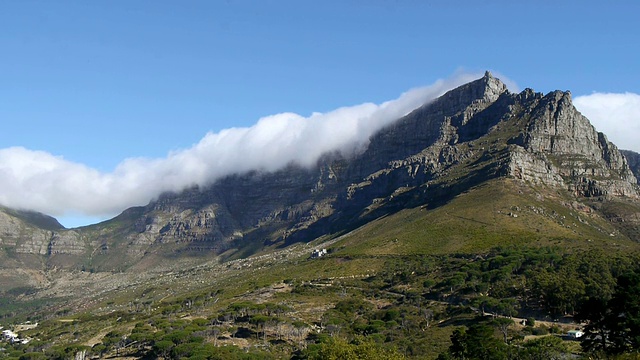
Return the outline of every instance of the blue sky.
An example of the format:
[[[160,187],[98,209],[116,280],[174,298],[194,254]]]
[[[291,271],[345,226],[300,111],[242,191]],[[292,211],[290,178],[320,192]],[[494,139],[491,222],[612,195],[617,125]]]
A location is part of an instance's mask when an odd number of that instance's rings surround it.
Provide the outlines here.
[[[380,105],[410,90],[432,85],[439,79],[452,86],[466,75],[481,74],[488,69],[514,83],[516,88],[530,87],[537,91],[569,90],[600,131],[624,148],[633,148],[639,130],[640,112],[640,49],[637,44],[640,1],[624,1],[321,1],[48,1],[10,0],[0,2],[0,122],[0,149],[4,149],[2,169],[14,175],[4,179],[0,202],[13,206],[31,208],[56,215],[65,226],[75,226],[110,217],[128,206],[145,204],[154,191],[136,190],[149,168],[167,168],[161,160],[223,137],[217,135],[231,128],[254,128],[261,118],[288,112],[288,117],[274,117],[285,126],[317,113],[327,114],[342,107],[354,107],[375,119],[380,108],[358,106],[369,103]],[[91,184],[100,191],[83,195],[103,202],[98,193],[112,191],[117,183],[124,199],[112,205],[87,204],[88,200],[68,201],[69,195],[56,187],[67,180],[67,189]],[[53,182],[44,181],[50,168],[58,169]],[[30,203],[16,200],[15,194],[29,193]],[[616,118],[607,118],[615,104]],[[186,162],[179,155],[172,162]],[[331,122],[331,116],[316,119]],[[145,196],[129,196],[127,191]]]

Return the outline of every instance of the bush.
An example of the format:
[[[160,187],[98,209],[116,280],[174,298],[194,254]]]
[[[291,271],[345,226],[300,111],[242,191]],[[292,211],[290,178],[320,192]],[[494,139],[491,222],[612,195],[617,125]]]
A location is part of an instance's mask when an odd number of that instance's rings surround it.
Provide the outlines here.
[[[526,326],[534,327],[535,325],[535,319],[532,317],[528,317],[526,320]]]
[[[537,328],[533,328],[532,334],[535,335],[547,335],[549,332],[547,327],[545,326],[541,326]]]
[[[42,360],[46,359],[46,358],[45,354],[37,352],[29,352],[31,353],[26,353],[21,355],[19,358],[19,360]]]
[[[533,334],[534,330],[534,328],[529,326],[522,328],[522,333],[527,334]]]
[[[563,333],[562,329],[557,325],[552,325],[550,329],[549,328],[550,333],[555,334],[559,334]]]

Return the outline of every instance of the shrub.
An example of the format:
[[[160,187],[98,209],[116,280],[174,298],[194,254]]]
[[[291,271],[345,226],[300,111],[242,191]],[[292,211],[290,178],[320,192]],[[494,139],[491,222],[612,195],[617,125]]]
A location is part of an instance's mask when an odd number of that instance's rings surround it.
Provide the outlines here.
[[[526,326],[534,327],[535,325],[535,319],[532,317],[528,317],[526,320]]]
[[[547,327],[545,326],[541,326],[537,328],[533,328],[532,334],[535,335],[547,335],[549,332]]]

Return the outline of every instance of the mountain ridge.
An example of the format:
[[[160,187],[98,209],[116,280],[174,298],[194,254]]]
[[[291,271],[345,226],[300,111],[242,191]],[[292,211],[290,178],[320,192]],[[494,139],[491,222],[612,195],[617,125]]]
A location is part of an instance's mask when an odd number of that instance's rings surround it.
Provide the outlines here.
[[[618,198],[638,199],[637,159],[632,152],[622,153],[589,123],[573,106],[570,92],[555,91],[545,95],[528,89],[516,94],[510,93],[501,81],[488,72],[481,78],[461,86],[416,109],[372,136],[367,149],[350,157],[333,152],[321,157],[313,169],[292,164],[275,172],[254,171],[246,174],[228,176],[207,187],[187,189],[179,193],[166,193],[145,206],[128,209],[115,218],[102,223],[76,229],[43,228],[28,222],[18,231],[0,233],[4,244],[13,248],[2,256],[33,264],[27,257],[41,256],[35,267],[91,268],[99,271],[130,268],[143,261],[154,263],[168,257],[202,255],[229,258],[244,257],[268,248],[286,246],[296,242],[308,242],[322,235],[344,233],[375,219],[409,207],[436,207],[474,186],[494,178],[507,177],[538,186],[549,187],[570,192],[579,202],[612,201]],[[633,159],[633,163],[627,162],[625,155]]]
[[[640,253],[640,206],[638,178],[638,154],[618,150],[573,107],[570,92],[537,93],[530,89],[514,94],[488,72],[482,78],[462,86],[398,119],[371,137],[368,147],[355,154],[327,153],[318,160],[316,168],[291,165],[274,172],[255,171],[226,177],[209,186],[190,188],[178,193],[165,193],[147,205],[127,209],[114,218],[88,227],[65,229],[45,215],[0,209],[0,316],[7,322],[32,321],[19,336],[39,340],[6,352],[12,358],[34,350],[39,357],[117,356],[183,358],[205,348],[212,354],[234,349],[245,356],[258,347],[274,358],[308,358],[336,333],[403,349],[407,358],[434,358],[448,350],[457,331],[508,317],[527,318],[528,327],[510,326],[513,353],[530,345],[515,338],[555,327],[554,333],[578,327],[572,315],[558,322],[559,316],[575,314],[586,300],[614,297],[615,277],[625,269],[634,268]],[[577,356],[573,348],[560,351],[567,356]],[[191,334],[192,342],[175,344]],[[542,339],[562,340],[556,335]]]

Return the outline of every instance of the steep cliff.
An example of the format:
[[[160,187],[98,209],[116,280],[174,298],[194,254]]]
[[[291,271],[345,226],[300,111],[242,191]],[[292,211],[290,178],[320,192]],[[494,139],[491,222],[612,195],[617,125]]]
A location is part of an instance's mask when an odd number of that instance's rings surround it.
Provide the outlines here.
[[[7,269],[0,272],[0,292],[5,288],[13,285],[26,287],[38,284],[41,276],[32,277],[25,274],[34,274],[29,271],[43,271],[47,269],[58,267],[74,267],[82,263],[89,255],[90,248],[77,231],[64,229],[55,219],[43,214],[27,211],[19,211],[0,207],[0,269]]]
[[[613,195],[637,198],[638,194],[636,185],[637,181],[626,160],[614,144],[608,141],[605,135],[596,131],[587,118],[580,114],[571,103],[571,93],[556,91],[543,97],[534,95],[535,100],[528,106],[522,116],[529,117],[526,128],[518,142],[519,148],[515,149],[512,158],[511,173],[527,180],[552,184],[559,186],[566,186],[580,196],[592,196]]]
[[[637,153],[632,151],[626,150],[621,150],[621,152],[626,158],[628,162],[630,169],[638,180],[640,181],[640,154]]]

